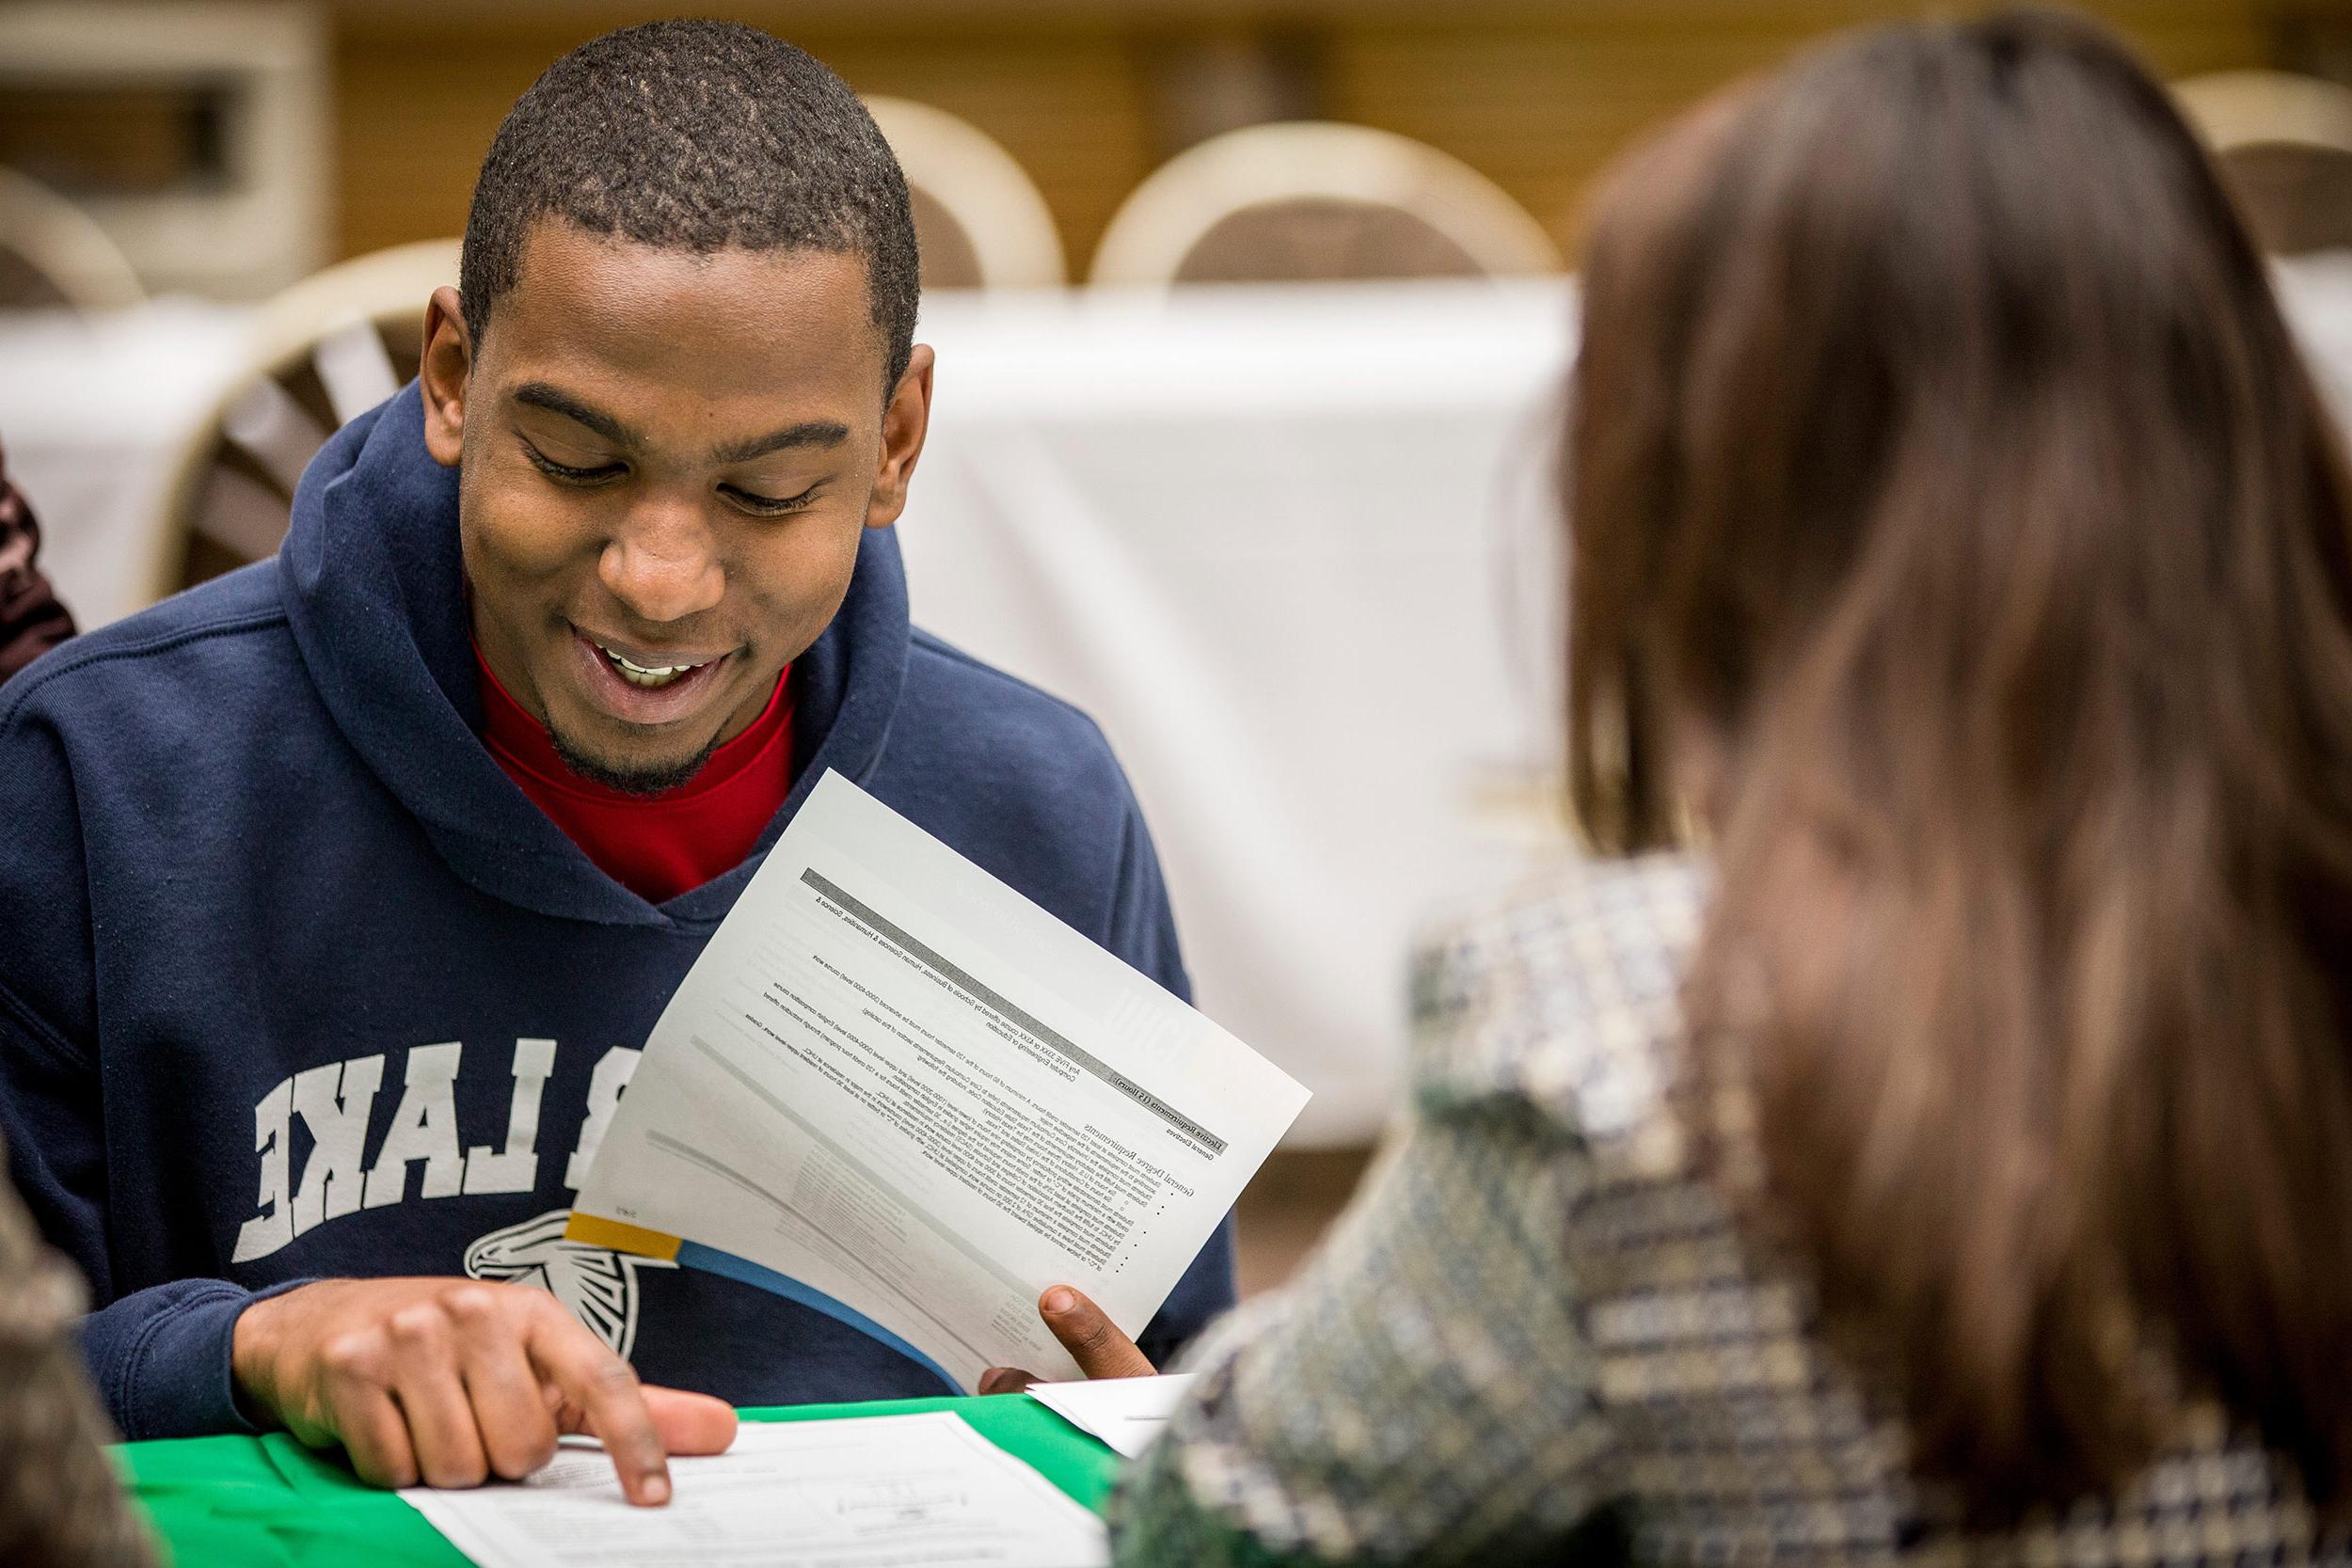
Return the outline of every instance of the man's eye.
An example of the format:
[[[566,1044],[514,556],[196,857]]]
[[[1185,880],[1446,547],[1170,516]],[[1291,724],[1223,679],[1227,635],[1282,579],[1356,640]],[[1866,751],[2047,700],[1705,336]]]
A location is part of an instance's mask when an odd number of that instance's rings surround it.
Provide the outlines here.
[[[796,495],[785,498],[773,498],[760,495],[731,485],[721,485],[720,491],[743,510],[756,515],[769,516],[787,515],[805,508],[816,497],[820,485],[814,485]]]
[[[548,457],[526,441],[524,449],[530,461],[547,476],[563,483],[580,485],[596,484],[622,473],[625,467],[617,463],[592,467],[578,467],[559,463]]]

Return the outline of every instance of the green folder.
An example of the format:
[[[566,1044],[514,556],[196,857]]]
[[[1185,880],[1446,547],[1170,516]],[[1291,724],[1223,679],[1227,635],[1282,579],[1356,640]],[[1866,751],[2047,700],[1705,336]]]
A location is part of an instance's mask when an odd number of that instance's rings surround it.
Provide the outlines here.
[[[468,1560],[397,1497],[359,1484],[338,1450],[313,1451],[279,1433],[254,1438],[230,1436],[126,1444],[114,1450],[136,1497],[175,1561],[184,1568],[327,1568],[364,1564],[391,1568],[463,1568]],[[745,1420],[807,1420],[951,1410],[1001,1449],[1028,1464],[1081,1505],[1101,1512],[1120,1460],[1110,1449],[1025,1396],[999,1396],[745,1410]]]

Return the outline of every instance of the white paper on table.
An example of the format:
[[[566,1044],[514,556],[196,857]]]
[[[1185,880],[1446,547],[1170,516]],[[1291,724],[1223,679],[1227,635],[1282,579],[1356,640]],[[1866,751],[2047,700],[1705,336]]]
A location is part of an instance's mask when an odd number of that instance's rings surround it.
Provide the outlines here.
[[[678,1240],[677,1259],[775,1288],[878,1335],[968,1392],[990,1366],[1014,1366],[1056,1381],[1082,1374],[1037,1317],[1037,1297],[1056,1283],[1081,1288],[1129,1335],[1142,1330],[1308,1099],[1289,1076],[1162,988],[833,772],[811,794],[664,1009],[577,1198],[573,1235],[624,1245],[600,1220]]]
[[[1031,1385],[1027,1393],[1075,1427],[1096,1437],[1125,1457],[1136,1458],[1165,1431],[1168,1418],[1193,1380],[1194,1373],[1138,1378],[1108,1378],[1078,1382]]]
[[[673,1501],[660,1509],[639,1509],[625,1502],[610,1459],[599,1447],[566,1445],[549,1465],[521,1482],[461,1491],[406,1488],[398,1495],[480,1568],[896,1568],[955,1562],[1008,1568],[1098,1568],[1108,1560],[1103,1523],[1026,1465],[991,1444],[951,1413],[742,1425],[733,1448],[722,1456],[671,1458]]]

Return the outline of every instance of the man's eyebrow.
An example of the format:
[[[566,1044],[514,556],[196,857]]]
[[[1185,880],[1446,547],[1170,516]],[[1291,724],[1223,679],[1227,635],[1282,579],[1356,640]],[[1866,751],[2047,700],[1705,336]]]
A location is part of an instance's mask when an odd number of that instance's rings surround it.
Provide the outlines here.
[[[516,402],[547,410],[570,420],[625,448],[635,448],[643,445],[642,438],[621,420],[577,399],[544,382],[531,382],[517,388],[513,395]]]
[[[790,425],[756,437],[728,445],[713,451],[713,459],[720,464],[742,463],[782,450],[803,447],[832,447],[841,445],[849,436],[848,427],[836,421],[810,420]]]
[[[717,449],[711,454],[711,460],[723,465],[745,462],[778,451],[804,447],[835,447],[848,440],[849,427],[835,420],[805,420]],[[623,421],[545,382],[531,382],[518,387],[513,394],[516,402],[538,407],[570,420],[625,448],[643,448],[644,438]]]

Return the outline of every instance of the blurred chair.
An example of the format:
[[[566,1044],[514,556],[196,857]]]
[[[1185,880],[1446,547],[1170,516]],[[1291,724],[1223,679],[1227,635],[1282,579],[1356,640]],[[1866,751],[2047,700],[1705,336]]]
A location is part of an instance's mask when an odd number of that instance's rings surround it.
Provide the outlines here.
[[[13,169],[0,166],[0,309],[60,307],[86,311],[138,305],[147,295],[134,269],[108,233],[82,209],[39,182]]]
[[[1325,122],[1294,122],[1248,127],[1214,137],[1165,164],[1128,198],[1111,221],[1093,261],[1092,283],[1140,284],[1472,277],[1558,272],[1562,257],[1538,223],[1501,188],[1467,165],[1424,144],[1368,127]]]
[[[1067,280],[1064,254],[1051,212],[1031,178],[1001,146],[969,122],[934,107],[898,98],[875,97],[866,103],[900,163],[910,188],[921,256],[921,282],[924,289],[1057,286]]]
[[[402,245],[351,260],[295,283],[260,307],[245,368],[183,437],[164,495],[150,579],[155,598],[275,552],[288,527],[294,492],[304,467],[336,429],[395,392],[418,372],[425,307],[436,287],[457,282],[460,242],[452,238]]]
[[[2352,88],[2318,78],[2271,71],[2251,71],[2217,73],[2178,83],[2175,89],[2184,107],[2218,156],[2265,249],[2285,256],[2352,246]]]

